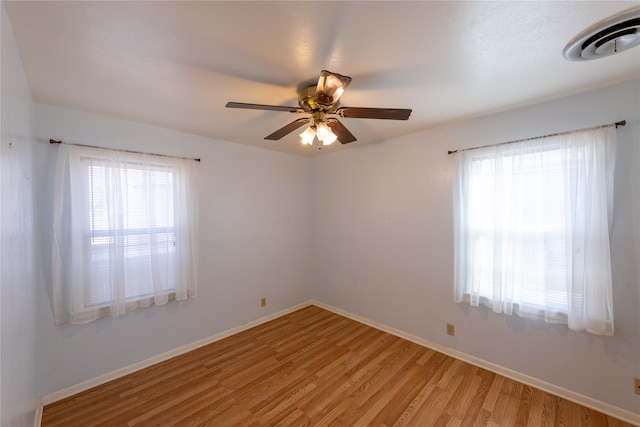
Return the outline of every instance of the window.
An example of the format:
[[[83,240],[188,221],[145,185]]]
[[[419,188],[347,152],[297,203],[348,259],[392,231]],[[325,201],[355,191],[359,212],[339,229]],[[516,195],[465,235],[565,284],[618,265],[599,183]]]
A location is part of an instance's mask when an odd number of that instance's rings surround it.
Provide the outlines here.
[[[511,314],[568,324],[571,329],[613,335],[611,291],[612,284],[609,248],[609,231],[611,218],[613,173],[615,157],[615,129],[599,128],[528,141],[473,150],[459,153],[454,192],[455,236],[455,301],[490,307],[497,313]]]
[[[129,310],[154,304],[162,304],[171,299],[181,300],[196,295],[197,233],[195,161],[66,145],[60,145],[59,150],[54,206],[54,307],[56,322],[84,323],[106,315],[120,315]]]
[[[124,297],[126,301],[133,301],[153,296],[152,268],[159,269],[160,276],[167,279],[159,281],[163,292],[175,291],[174,263],[175,259],[175,241],[173,217],[173,185],[171,168],[165,165],[127,163],[112,165],[101,159],[81,157],[86,183],[84,196],[87,200],[84,243],[86,270],[86,281],[93,284],[84,296],[83,302],[86,307],[106,305],[113,303],[114,293],[110,281],[110,247],[115,244],[123,247],[122,259],[125,278]],[[116,219],[110,210],[110,197],[119,188],[116,181],[123,183],[121,211]],[[152,264],[152,257],[159,261]],[[119,228],[118,220],[122,221]]]

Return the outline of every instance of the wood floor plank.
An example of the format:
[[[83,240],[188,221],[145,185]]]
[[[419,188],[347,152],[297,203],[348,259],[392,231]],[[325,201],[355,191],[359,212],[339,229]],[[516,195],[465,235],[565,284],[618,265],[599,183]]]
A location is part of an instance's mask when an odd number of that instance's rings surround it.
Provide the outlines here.
[[[43,410],[42,426],[181,426],[231,426],[257,427],[283,425],[292,426],[488,426],[631,426],[621,421],[429,349],[315,306],[310,306],[287,315],[47,406]]]
[[[77,407],[95,407],[96,403],[105,400],[110,400],[110,396],[118,395],[122,391],[127,390],[131,385],[129,378],[122,378],[99,386],[92,389],[92,393],[82,393],[54,403],[47,405],[48,411],[43,414],[43,419],[51,413],[55,413],[57,419],[61,422],[65,422],[73,424],[72,419],[78,416]]]

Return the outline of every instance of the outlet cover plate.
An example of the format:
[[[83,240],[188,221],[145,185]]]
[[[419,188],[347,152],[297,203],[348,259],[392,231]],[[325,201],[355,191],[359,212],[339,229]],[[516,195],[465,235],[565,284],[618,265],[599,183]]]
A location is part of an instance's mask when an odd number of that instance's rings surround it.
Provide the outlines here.
[[[455,334],[455,327],[453,324],[449,324],[448,322],[446,330],[447,335],[454,336]]]

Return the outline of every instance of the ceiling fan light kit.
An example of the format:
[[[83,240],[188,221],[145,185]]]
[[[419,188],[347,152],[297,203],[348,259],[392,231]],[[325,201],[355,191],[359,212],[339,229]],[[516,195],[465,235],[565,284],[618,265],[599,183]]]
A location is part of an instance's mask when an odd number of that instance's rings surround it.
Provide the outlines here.
[[[563,51],[564,58],[571,61],[577,61],[592,60],[622,52],[640,44],[640,7],[636,7],[622,12],[601,21],[586,29],[571,40],[565,47]]]
[[[311,125],[299,135],[303,144],[312,145],[315,137],[317,136],[318,140],[322,143],[319,147],[329,145],[336,141],[338,138],[327,124],[326,114],[321,110],[316,110],[312,112]]]
[[[298,94],[298,101],[299,107],[292,107],[232,102],[226,104],[226,108],[238,108],[311,114],[309,117],[298,119],[265,137],[268,140],[278,140],[309,122],[311,124],[299,135],[303,144],[312,145],[316,136],[321,143],[318,148],[331,144],[337,140],[343,145],[357,140],[349,130],[336,118],[331,117],[327,118],[327,114],[347,118],[359,118],[397,120],[408,120],[412,110],[408,109],[386,108],[339,107],[339,101],[352,79],[347,76],[325,70],[321,71],[317,85],[304,88]]]

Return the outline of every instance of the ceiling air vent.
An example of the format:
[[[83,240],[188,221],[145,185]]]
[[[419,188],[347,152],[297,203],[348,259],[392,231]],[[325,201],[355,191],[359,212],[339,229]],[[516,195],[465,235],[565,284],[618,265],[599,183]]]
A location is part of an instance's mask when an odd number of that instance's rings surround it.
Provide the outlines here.
[[[615,54],[623,51],[640,44],[640,8],[635,8],[620,13],[604,20],[586,29],[571,40],[565,47],[563,51],[563,55],[567,60],[576,61],[591,60]]]

